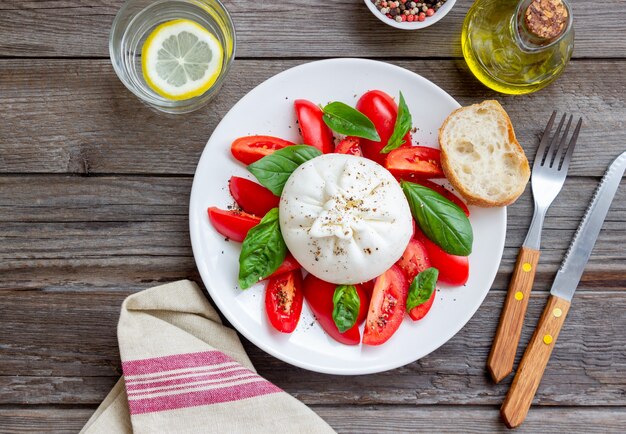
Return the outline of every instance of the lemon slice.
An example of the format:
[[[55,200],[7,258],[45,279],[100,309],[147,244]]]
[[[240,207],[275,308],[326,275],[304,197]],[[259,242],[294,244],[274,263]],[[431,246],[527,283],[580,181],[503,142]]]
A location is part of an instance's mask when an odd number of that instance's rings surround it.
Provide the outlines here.
[[[201,95],[209,89],[215,82],[220,74],[223,58],[223,49],[217,38],[203,27],[193,21],[185,19],[179,19],[166,22],[156,27],[148,37],[145,42],[142,49],[142,69],[144,78],[151,89],[163,97],[173,100],[184,100]]]

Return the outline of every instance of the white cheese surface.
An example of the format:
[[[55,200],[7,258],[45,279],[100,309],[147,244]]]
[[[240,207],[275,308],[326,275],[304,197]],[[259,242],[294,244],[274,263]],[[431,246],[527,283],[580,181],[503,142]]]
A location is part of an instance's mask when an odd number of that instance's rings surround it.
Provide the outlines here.
[[[327,154],[315,158],[303,164],[295,170],[286,183],[280,200],[279,211],[281,231],[289,250],[306,270],[322,280],[338,284],[348,284],[364,282],[376,277],[384,272],[400,258],[412,235],[412,218],[407,201],[398,183],[386,169],[371,160],[355,156],[338,154]]]

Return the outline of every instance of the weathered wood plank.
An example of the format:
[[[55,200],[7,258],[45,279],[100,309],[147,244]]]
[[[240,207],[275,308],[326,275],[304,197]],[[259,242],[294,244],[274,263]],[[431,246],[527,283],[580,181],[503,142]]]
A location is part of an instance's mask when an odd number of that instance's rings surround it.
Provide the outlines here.
[[[363,407],[347,406],[312,406],[313,410],[324,419],[339,433],[426,433],[439,432],[468,434],[473,433],[502,433],[509,432],[500,421],[497,407],[448,406],[444,407],[426,406],[367,406]],[[587,434],[592,432],[613,433],[623,433],[626,426],[626,409],[622,407],[580,408],[543,407],[532,409],[523,425],[514,432],[529,434],[533,433],[544,434],[548,425],[551,432],[565,432],[573,434]],[[15,433],[54,433],[58,434],[78,432],[93,413],[94,408],[74,408],[36,407],[30,408],[29,407],[0,407],[0,431]]]
[[[185,277],[198,278],[190,246],[188,228],[188,196],[192,181],[190,177],[140,177],[0,176],[0,219],[3,241],[0,245],[0,288],[11,289],[24,288],[54,290],[76,290],[129,288],[134,290]],[[547,290],[560,262],[597,183],[596,179],[575,177],[567,180],[562,192],[551,208],[543,231],[543,251],[534,290]],[[626,221],[626,190],[622,188],[618,192],[583,278],[583,284],[590,287],[623,289],[626,284],[625,254],[626,230],[621,222]],[[531,194],[528,188],[521,199],[509,209],[507,242],[500,271],[494,288],[506,288],[518,249],[524,239],[532,214]]]
[[[396,30],[378,21],[361,1],[346,2],[326,2],[322,8],[319,4],[292,0],[282,1],[278,9],[273,1],[251,2],[244,0],[232,0],[224,2],[232,15],[237,30],[238,44],[238,57],[326,57],[331,56],[404,57],[461,56],[460,37],[462,23],[472,1],[458,1],[450,13],[441,22],[424,30],[409,32]],[[57,57],[108,57],[108,35],[114,17],[123,1],[79,0],[54,1],[6,0],[0,3],[0,56]],[[626,46],[621,17],[626,13],[626,5],[620,0],[603,1],[601,8],[588,7],[588,3],[577,1],[572,2],[576,33],[574,57],[623,57]]]
[[[81,292],[0,291],[4,314],[0,318],[1,341],[0,352],[0,404],[96,404],[101,401],[120,374],[115,328],[121,303],[128,291],[93,291]],[[503,291],[492,291],[475,316],[456,337],[426,358],[390,372],[366,376],[342,377],[312,373],[293,367],[270,356],[245,341],[245,347],[259,372],[268,379],[309,404],[331,405],[420,404],[472,404],[499,405],[512,378],[494,386],[486,373],[485,363],[504,297]],[[626,340],[623,331],[626,326],[626,298],[623,293],[592,291],[577,294],[535,400],[538,405],[626,405]],[[532,296],[520,348],[524,348],[546,300],[546,294],[537,293]]]
[[[236,101],[261,81],[285,69],[304,62],[300,60],[241,60],[236,62],[229,81],[217,98],[207,107],[183,118],[159,114],[142,105],[118,80],[107,60],[0,60],[0,116],[4,122],[0,133],[0,173],[151,174],[192,175],[201,152],[215,126]],[[549,88],[530,96],[502,97],[486,89],[470,76],[462,62],[451,60],[394,62],[429,78],[465,105],[489,98],[498,98],[511,115],[520,140],[530,157],[534,157],[539,135],[552,111],[556,109],[584,115],[585,123],[569,174],[581,176],[600,176],[610,161],[623,150],[626,142],[626,102],[623,97],[626,91],[625,61],[574,61],[563,77]]]

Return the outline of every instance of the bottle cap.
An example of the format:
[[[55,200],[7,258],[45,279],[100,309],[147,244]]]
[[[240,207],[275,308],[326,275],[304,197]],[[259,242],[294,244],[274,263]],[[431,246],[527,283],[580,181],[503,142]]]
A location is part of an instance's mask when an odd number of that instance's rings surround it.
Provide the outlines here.
[[[525,14],[525,23],[528,30],[535,35],[544,39],[553,39],[559,36],[565,28],[568,18],[568,11],[562,0],[533,0],[527,8]]]

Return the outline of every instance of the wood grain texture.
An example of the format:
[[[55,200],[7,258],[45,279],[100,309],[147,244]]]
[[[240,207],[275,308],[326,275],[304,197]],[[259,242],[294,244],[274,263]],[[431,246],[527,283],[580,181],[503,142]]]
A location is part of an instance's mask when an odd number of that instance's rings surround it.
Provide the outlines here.
[[[228,81],[216,99],[206,107],[183,118],[159,114],[144,106],[117,79],[108,60],[6,60],[0,60],[0,115],[4,123],[0,133],[0,173],[140,174],[193,175],[199,156],[213,130],[224,115],[239,99],[260,82],[285,69],[305,62],[301,60],[239,60],[235,62]],[[569,172],[570,176],[601,176],[609,163],[622,151],[626,142],[626,101],[623,97],[626,93],[626,61],[579,61],[571,63],[563,76],[551,86],[533,95],[520,97],[504,97],[488,90],[474,79],[462,61],[428,61],[392,62],[421,74],[443,88],[463,105],[489,98],[498,99],[510,115],[519,140],[532,162],[546,121],[554,109],[583,115],[584,124]],[[276,100],[267,103],[289,104],[284,95],[276,95]],[[241,135],[267,131],[249,131],[242,125]],[[434,144],[437,138],[434,134],[431,140],[424,144]],[[415,116],[417,127],[420,118]]]
[[[483,433],[504,433],[509,432],[500,421],[497,409],[491,406],[418,406],[312,406],[313,410],[324,419],[339,433],[351,434],[386,433],[396,434],[405,433],[428,433],[439,432],[464,434]],[[525,434],[545,434],[548,424],[551,432],[566,432],[572,434],[587,434],[595,432],[622,434],[626,421],[626,410],[622,408],[603,407],[597,408],[578,408],[544,407],[535,409],[529,415],[524,425],[514,432]],[[6,406],[0,408],[0,432],[9,432],[15,434],[29,433],[68,434],[78,432],[89,418],[95,409],[90,407],[69,407],[71,408]]]
[[[487,362],[487,367],[494,382],[498,383],[512,372],[514,360],[516,355],[530,295],[533,285],[537,266],[540,256],[540,251],[522,246],[519,253],[508,290],[506,298],[492,346]]]
[[[278,8],[274,1],[225,0],[225,5],[232,14],[238,37],[237,57],[339,57],[343,56],[386,57],[461,57],[459,37],[463,20],[472,2],[468,0],[459,0],[448,15],[437,24],[419,31],[403,32],[385,25],[372,15],[362,1],[340,2],[327,2],[322,6],[313,2],[308,3],[296,0],[283,0]],[[0,3],[0,56],[55,57],[108,57],[108,35],[114,16],[124,1],[82,0],[43,0],[39,1],[17,0],[5,0]],[[605,0],[600,8],[588,7],[588,3],[577,0],[571,2],[575,19],[575,57],[621,57],[626,49],[622,17],[626,11],[626,4],[619,0]],[[402,42],[398,43],[398,35],[402,35]]]
[[[0,404],[99,404],[121,374],[115,329],[121,304],[130,291],[121,288],[117,291],[93,289],[77,292],[23,290],[19,291],[0,291],[3,313],[0,317]],[[244,339],[245,347],[259,373],[307,404],[325,405],[424,404],[467,405],[500,405],[510,383],[510,378],[494,386],[486,371],[485,364],[504,297],[504,291],[491,291],[480,309],[459,334],[435,352],[419,361],[389,372],[365,376],[345,377],[311,373],[291,366],[265,353]],[[576,294],[567,325],[563,330],[535,400],[537,405],[626,406],[626,339],[622,332],[626,324],[626,315],[606,316],[606,306],[611,306],[615,312],[626,312],[626,298],[619,292],[587,291],[582,287]],[[546,294],[534,294],[529,305],[528,318],[538,318],[547,298]],[[529,321],[522,334],[521,345],[525,345],[536,321]]]
[[[0,288],[15,289],[78,290],[109,290],[114,292],[122,288],[134,291],[181,278],[198,279],[190,245],[188,227],[188,200],[192,179],[188,177],[118,176],[94,177],[29,175],[25,176],[0,176],[0,223],[2,227],[2,242],[0,246]],[[588,178],[570,178],[547,215],[544,230],[544,250],[537,268],[535,291],[547,291],[562,258],[597,184],[597,180]],[[618,290],[626,287],[626,252],[622,247],[626,242],[626,189],[622,188],[617,193],[582,279],[582,286]],[[502,290],[507,287],[519,247],[525,237],[532,214],[532,198],[528,188],[518,202],[509,208],[507,236],[503,259],[494,287]],[[226,178],[222,188],[227,189]],[[215,205],[225,207],[227,203]]]
[[[570,302],[564,299],[550,295],[531,339],[525,351],[512,383],[501,408],[501,415],[506,425],[510,428],[516,428],[524,422],[541,381],[551,355],[570,307]]]

